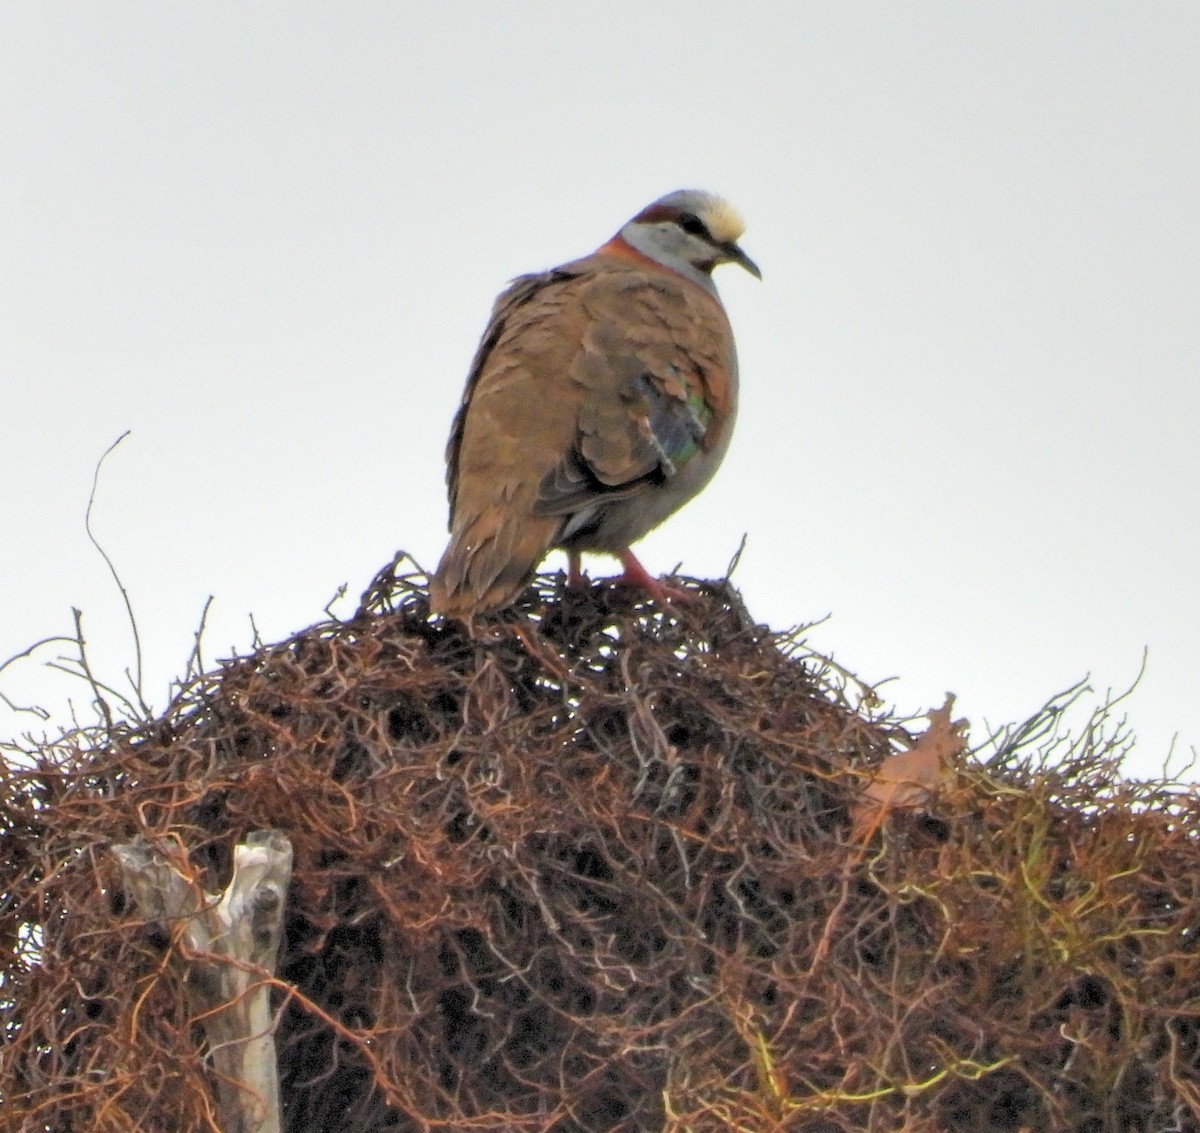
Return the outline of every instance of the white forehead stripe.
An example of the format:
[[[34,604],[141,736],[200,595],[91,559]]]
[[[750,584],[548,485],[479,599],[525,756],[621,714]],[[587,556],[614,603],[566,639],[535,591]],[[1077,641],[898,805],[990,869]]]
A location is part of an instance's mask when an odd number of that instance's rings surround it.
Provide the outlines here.
[[[734,242],[741,237],[745,229],[744,222],[735,208],[722,198],[706,194],[706,200],[700,214],[715,239],[722,243]]]
[[[650,208],[663,207],[680,212],[691,212],[698,216],[705,224],[714,239],[721,243],[735,242],[743,234],[745,226],[739,213],[730,203],[714,193],[701,190],[686,189],[673,192],[660,199]]]

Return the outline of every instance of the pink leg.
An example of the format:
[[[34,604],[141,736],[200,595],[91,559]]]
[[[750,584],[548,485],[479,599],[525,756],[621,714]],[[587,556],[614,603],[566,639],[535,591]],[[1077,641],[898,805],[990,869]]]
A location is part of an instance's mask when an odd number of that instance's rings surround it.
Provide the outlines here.
[[[688,603],[695,601],[695,595],[680,589],[668,586],[649,574],[630,549],[627,548],[616,555],[624,567],[624,573],[618,581],[640,588],[648,592],[657,601]]]
[[[567,550],[568,560],[568,586],[574,589],[586,588],[590,582],[587,575],[583,573],[581,566],[581,552],[574,550]]]

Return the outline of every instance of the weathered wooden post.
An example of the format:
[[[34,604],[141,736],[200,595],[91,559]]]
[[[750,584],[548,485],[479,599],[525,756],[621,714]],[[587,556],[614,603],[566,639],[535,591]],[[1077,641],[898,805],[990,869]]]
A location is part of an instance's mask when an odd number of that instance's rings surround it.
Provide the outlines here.
[[[273,975],[282,932],[286,896],[292,864],[292,845],[281,832],[256,830],[234,849],[233,877],[223,894],[203,893],[184,861],[170,860],[142,839],[113,847],[127,886],[147,920],[179,928],[184,946],[179,952],[189,963],[187,982],[193,1011],[208,1039],[208,1060],[214,1073],[218,1118],[222,1133],[280,1133],[278,1077],[268,976]]]

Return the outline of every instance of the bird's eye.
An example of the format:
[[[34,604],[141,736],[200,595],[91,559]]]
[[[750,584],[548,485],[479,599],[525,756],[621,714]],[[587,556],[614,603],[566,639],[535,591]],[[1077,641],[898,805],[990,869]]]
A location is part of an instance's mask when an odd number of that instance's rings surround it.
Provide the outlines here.
[[[708,229],[702,220],[694,214],[684,213],[679,216],[677,223],[687,233],[704,238],[711,239]]]

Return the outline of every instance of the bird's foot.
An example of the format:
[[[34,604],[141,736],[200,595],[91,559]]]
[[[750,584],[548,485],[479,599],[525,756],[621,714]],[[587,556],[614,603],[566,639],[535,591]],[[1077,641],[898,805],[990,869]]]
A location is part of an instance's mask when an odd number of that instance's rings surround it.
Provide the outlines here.
[[[636,587],[649,593],[655,600],[666,603],[689,604],[696,602],[696,594],[666,584],[650,575],[630,550],[626,549],[617,555],[624,567],[624,573],[616,579],[617,583]]]
[[[570,589],[577,590],[587,589],[590,585],[590,580],[587,574],[581,569],[581,553],[576,551],[568,551],[568,566],[567,585]]]

